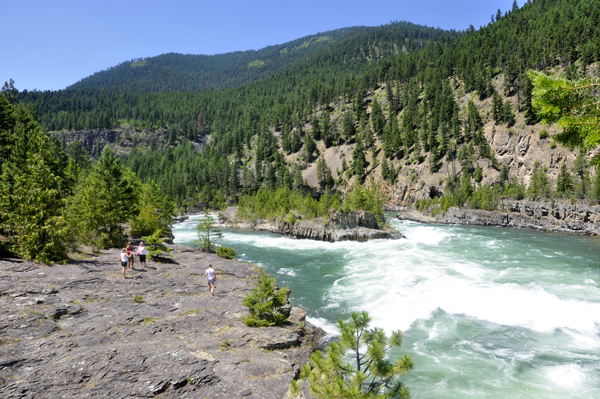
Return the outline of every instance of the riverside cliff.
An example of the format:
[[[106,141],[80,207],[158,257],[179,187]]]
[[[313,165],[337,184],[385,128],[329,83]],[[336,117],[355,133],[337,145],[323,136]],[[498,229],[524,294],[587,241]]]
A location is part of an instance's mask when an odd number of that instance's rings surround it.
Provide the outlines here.
[[[304,320],[306,313],[298,308],[290,308],[291,318],[283,327],[253,328],[245,326],[239,319],[248,312],[241,304],[245,293],[253,288],[258,269],[243,262],[225,260],[190,247],[174,246],[173,258],[165,263],[148,262],[147,270],[128,271],[128,279],[122,279],[117,250],[108,250],[97,256],[87,255],[85,260],[49,267],[17,259],[0,259],[0,398],[55,398],[59,397],[136,398],[148,397],[175,398],[187,397],[212,398],[256,397],[277,399],[285,395],[292,380],[310,355],[316,330]],[[211,262],[217,272],[216,296],[208,296],[203,273]]]
[[[323,218],[318,218],[307,220],[296,220],[294,224],[277,219],[273,221],[259,220],[252,222],[241,219],[236,216],[237,207],[231,207],[219,214],[219,226],[228,228],[251,229],[276,233],[302,239],[309,239],[332,242],[341,241],[356,241],[363,242],[375,239],[399,239],[405,237],[394,229],[380,226],[376,218],[370,213],[363,211],[344,212],[340,211],[331,211],[327,220]]]
[[[422,211],[403,209],[396,215],[398,219],[429,223],[510,227],[570,233],[595,236],[600,235],[600,206],[594,206],[548,203],[525,201],[509,201],[500,205],[501,211],[490,211],[451,207],[443,214],[431,207]]]

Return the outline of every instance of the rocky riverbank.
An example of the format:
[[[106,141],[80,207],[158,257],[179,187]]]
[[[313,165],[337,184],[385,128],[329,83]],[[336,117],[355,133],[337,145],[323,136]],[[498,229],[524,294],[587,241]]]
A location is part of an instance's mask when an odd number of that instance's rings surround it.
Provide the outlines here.
[[[304,320],[306,312],[292,307],[290,321],[284,327],[248,328],[239,318],[248,312],[241,302],[247,291],[253,289],[257,268],[249,264],[226,260],[183,246],[174,246],[173,258],[163,263],[149,261],[146,270],[128,270],[128,279],[122,279],[117,250],[104,251],[99,255],[81,254],[81,259],[66,265],[44,266],[17,259],[0,259],[0,398],[138,398],[159,396],[163,398],[280,398],[285,397],[291,381],[310,355],[315,338],[315,329]],[[216,295],[208,296],[203,273],[211,262],[217,271]]]
[[[596,236],[600,235],[600,206],[589,206],[578,204],[573,205],[564,203],[549,203],[525,201],[512,201],[503,203],[498,211],[489,211],[451,207],[443,214],[439,212],[439,208],[431,207],[422,211],[412,210],[404,208],[397,215],[397,219],[408,220],[425,223],[434,223],[468,225],[491,226],[510,227],[580,234]]]
[[[302,239],[309,239],[332,242],[341,241],[356,241],[363,242],[375,239],[395,239],[406,238],[393,228],[379,226],[376,218],[371,214],[365,211],[357,212],[346,212],[336,211],[330,213],[327,221],[323,218],[319,218],[307,220],[298,219],[293,224],[287,221],[277,220],[273,221],[259,220],[252,222],[241,219],[236,216],[237,207],[231,207],[219,214],[219,226],[225,228],[251,229],[271,232]]]

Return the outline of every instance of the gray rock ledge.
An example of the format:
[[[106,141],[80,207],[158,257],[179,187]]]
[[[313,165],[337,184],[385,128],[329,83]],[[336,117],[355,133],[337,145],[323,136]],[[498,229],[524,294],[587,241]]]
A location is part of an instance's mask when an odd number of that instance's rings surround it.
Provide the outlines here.
[[[16,259],[0,259],[0,398],[144,398],[158,395],[162,398],[282,398],[312,351],[316,329],[304,320],[306,312],[292,307],[290,322],[283,327],[249,328],[240,321],[240,316],[248,313],[242,302],[245,293],[254,287],[253,283],[258,272],[255,266],[237,261],[229,261],[182,246],[174,246],[174,259],[167,263],[148,262],[148,269],[128,271],[129,279],[122,279],[117,249],[105,251],[99,256],[65,265],[45,266]],[[216,296],[208,296],[203,274],[210,261],[217,271]],[[135,303],[131,298],[142,295],[142,303]]]
[[[443,216],[440,212],[434,215],[431,214],[432,209],[427,209],[422,212],[414,210],[402,210],[397,215],[397,219],[428,223],[508,227],[578,234],[596,236],[600,235],[600,206],[573,205],[564,203],[555,204],[549,203],[526,201],[510,201],[503,204],[503,211],[490,211],[450,207]]]

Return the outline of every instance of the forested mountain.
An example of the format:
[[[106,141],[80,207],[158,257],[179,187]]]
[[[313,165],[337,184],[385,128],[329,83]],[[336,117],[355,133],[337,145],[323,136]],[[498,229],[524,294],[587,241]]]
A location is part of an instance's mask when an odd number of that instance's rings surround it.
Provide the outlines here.
[[[229,88],[238,86],[259,80],[312,57],[311,65],[315,65],[324,61],[343,64],[345,69],[358,69],[370,61],[392,56],[415,47],[420,47],[422,41],[430,40],[447,33],[439,29],[425,27],[406,22],[398,22],[379,27],[353,27],[324,32],[258,50],[239,51],[230,53],[213,55],[197,55],[172,53],[125,62],[81,80],[68,88],[74,90],[86,88],[116,89],[131,93],[140,93]],[[454,36],[460,35],[453,31]]]
[[[159,86],[145,89],[117,85],[49,92],[20,93],[20,100],[36,106],[41,123],[47,130],[134,127],[151,131],[160,127],[170,130],[170,147],[160,152],[136,147],[124,162],[143,179],[152,179],[180,205],[209,204],[213,206],[235,201],[241,193],[253,193],[261,187],[299,188],[307,185],[344,189],[349,183],[374,177],[383,181],[399,200],[407,200],[433,187],[436,192],[457,193],[463,202],[497,180],[509,190],[508,195],[522,196],[529,180],[541,179],[543,167],[517,158],[517,146],[533,142],[544,152],[554,151],[547,132],[543,134],[531,104],[531,83],[525,72],[529,69],[561,72],[572,78],[595,72],[600,56],[600,5],[594,0],[534,0],[504,13],[499,12],[488,25],[476,31],[472,26],[464,35],[405,24],[392,24],[377,28],[359,29],[348,35],[342,35],[315,52],[276,72],[267,73],[263,79],[229,89],[155,93],[143,91],[161,91],[169,77],[156,77]],[[589,175],[574,169],[582,186],[577,195],[589,199]],[[210,142],[199,154],[191,142],[210,135]],[[548,167],[558,168],[557,160],[573,162],[570,154],[560,153]],[[506,135],[504,145],[497,141]],[[582,155],[578,166],[586,162]],[[395,31],[405,32],[395,38]]]

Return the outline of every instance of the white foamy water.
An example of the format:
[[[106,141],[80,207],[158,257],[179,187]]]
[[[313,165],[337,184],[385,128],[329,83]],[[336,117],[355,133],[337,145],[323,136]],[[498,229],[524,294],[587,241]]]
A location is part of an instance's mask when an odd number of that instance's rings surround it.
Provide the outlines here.
[[[406,333],[405,343],[400,353],[410,353],[418,367],[404,379],[413,392],[413,398],[463,397],[524,398],[600,398],[600,289],[596,283],[600,277],[600,241],[592,238],[556,235],[504,229],[422,225],[416,223],[392,221],[392,225],[406,236],[406,240],[378,240],[367,243],[344,242],[332,243],[293,239],[266,233],[226,231],[222,242],[244,255],[240,258],[264,266],[281,284],[291,286],[293,302],[307,310],[310,322],[324,329],[330,338],[337,333],[335,326],[338,318],[346,318],[354,311],[369,311],[374,324],[388,331],[400,329]],[[197,237],[192,223],[175,226],[176,242],[189,242]]]

